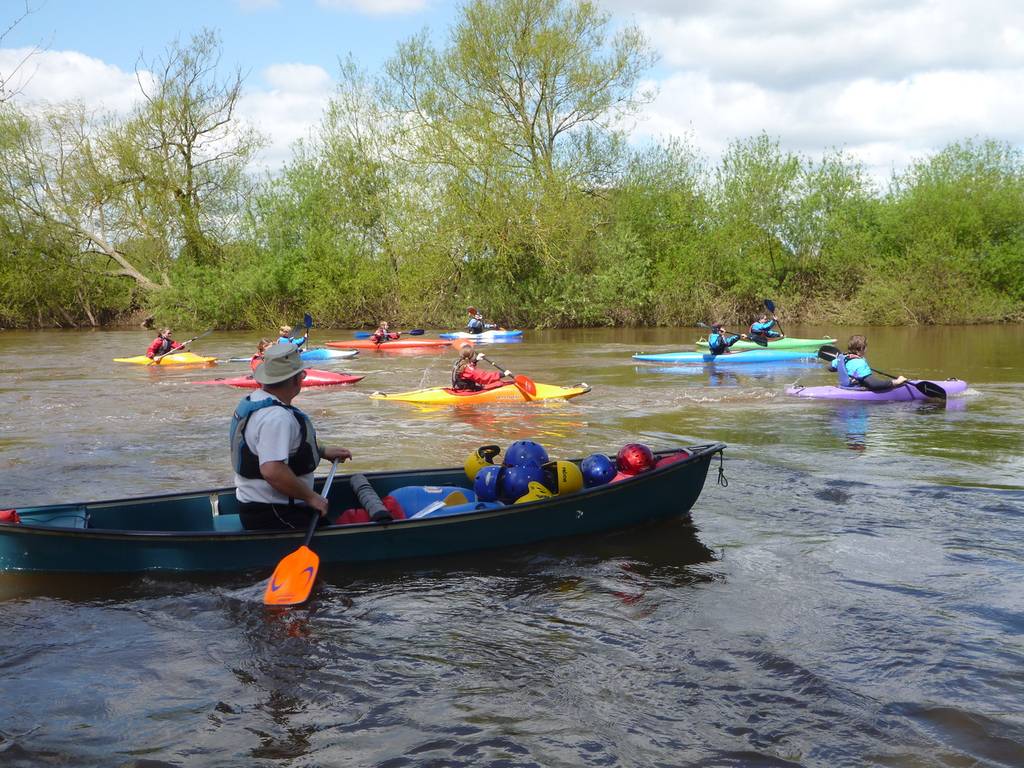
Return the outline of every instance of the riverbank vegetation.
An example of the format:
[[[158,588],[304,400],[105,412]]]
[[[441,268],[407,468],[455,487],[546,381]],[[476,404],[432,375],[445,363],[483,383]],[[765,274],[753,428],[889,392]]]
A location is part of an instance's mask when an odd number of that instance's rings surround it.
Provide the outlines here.
[[[340,66],[339,86],[313,135],[297,145],[285,167],[257,176],[251,168],[263,140],[235,114],[244,85],[239,72],[224,75],[217,35],[205,30],[140,68],[140,98],[130,115],[108,115],[75,103],[32,109],[13,98],[0,105],[0,327],[106,325],[156,316],[157,321],[199,327],[267,327],[311,313],[320,325],[366,326],[385,318],[402,325],[453,325],[471,303],[508,326],[683,325],[714,319],[747,320],[770,295],[788,319],[846,324],[965,323],[1024,319],[1024,160],[1018,148],[981,137],[965,138],[915,162],[881,187],[856,160],[836,149],[813,159],[786,150],[767,134],[737,139],[713,162],[682,138],[637,147],[627,143],[629,119],[651,97],[639,87],[653,55],[637,28],[611,29],[607,15],[589,3],[564,0],[469,0],[439,46],[424,34],[400,44],[381,73],[371,76],[350,60]]]

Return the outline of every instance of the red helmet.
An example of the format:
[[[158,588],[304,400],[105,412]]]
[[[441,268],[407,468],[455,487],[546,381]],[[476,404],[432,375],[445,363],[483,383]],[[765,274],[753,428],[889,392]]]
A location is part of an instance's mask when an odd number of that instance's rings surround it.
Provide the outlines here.
[[[651,469],[655,464],[655,459],[653,453],[649,447],[640,443],[628,443],[619,450],[616,459],[616,466],[619,471],[625,474],[634,475]]]

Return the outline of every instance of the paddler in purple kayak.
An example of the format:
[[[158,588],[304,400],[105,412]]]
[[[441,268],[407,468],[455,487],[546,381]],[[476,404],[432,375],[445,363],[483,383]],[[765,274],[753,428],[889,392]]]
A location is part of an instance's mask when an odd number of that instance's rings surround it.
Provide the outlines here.
[[[883,392],[891,390],[906,383],[908,379],[901,375],[894,379],[888,379],[874,372],[864,356],[866,349],[866,337],[862,335],[852,335],[848,342],[847,352],[838,354],[830,365],[830,369],[837,372],[839,387],[848,388],[861,387],[874,392]]]
[[[734,334],[725,330],[722,322],[714,322],[711,326],[711,332],[708,337],[709,352],[714,355],[724,354],[728,352],[733,344],[742,339],[745,340],[748,338],[747,334]]]

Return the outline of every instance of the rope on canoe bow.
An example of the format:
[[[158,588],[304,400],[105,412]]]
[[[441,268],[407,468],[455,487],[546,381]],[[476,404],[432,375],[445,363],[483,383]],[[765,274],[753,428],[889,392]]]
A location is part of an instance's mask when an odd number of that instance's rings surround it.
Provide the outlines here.
[[[717,483],[724,488],[728,486],[728,480],[725,475],[724,468],[724,451],[719,451],[719,463]]]

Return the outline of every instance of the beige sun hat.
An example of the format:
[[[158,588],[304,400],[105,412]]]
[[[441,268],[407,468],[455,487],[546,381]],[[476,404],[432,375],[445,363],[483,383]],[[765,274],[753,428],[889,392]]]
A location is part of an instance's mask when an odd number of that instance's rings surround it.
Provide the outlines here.
[[[301,371],[312,367],[303,363],[301,359],[299,349],[294,343],[276,343],[264,350],[264,361],[254,370],[253,377],[259,383],[265,385],[274,385],[287,380]]]

